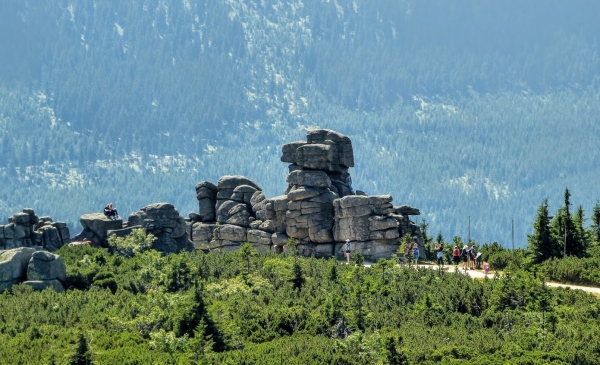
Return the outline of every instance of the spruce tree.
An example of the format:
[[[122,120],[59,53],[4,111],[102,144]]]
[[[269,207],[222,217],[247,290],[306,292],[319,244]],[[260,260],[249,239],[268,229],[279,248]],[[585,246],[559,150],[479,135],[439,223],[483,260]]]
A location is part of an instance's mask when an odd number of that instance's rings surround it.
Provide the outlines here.
[[[574,229],[573,241],[572,243],[571,254],[576,256],[581,257],[585,256],[587,250],[590,245],[588,233],[584,227],[584,223],[586,219],[584,215],[583,207],[580,204],[572,218]]]
[[[538,209],[537,215],[533,225],[534,230],[533,234],[528,235],[528,250],[536,264],[544,261],[559,254],[556,241],[551,233],[550,224],[550,218],[548,214],[548,200],[546,197]]]
[[[558,210],[551,223],[551,231],[557,244],[557,248],[559,252],[558,256],[570,255],[574,255],[578,256],[580,252],[580,243],[576,241],[575,229],[570,210],[571,205],[570,200],[571,195],[568,188],[565,188],[564,197],[564,204]]]
[[[600,244],[600,200],[597,200],[593,208],[593,212],[591,218],[592,223],[591,226],[591,239],[594,244]]]
[[[88,345],[87,341],[84,336],[81,332],[78,336],[77,344],[75,352],[69,359],[68,364],[73,365],[91,365],[92,363],[91,356]]]

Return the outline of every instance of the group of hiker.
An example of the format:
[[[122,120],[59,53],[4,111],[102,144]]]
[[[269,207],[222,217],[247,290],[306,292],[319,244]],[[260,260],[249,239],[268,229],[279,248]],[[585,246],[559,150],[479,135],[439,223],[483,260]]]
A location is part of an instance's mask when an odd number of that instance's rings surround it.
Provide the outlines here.
[[[481,253],[478,253],[474,244],[470,246],[466,245],[461,249],[457,246],[453,247],[452,255],[454,264],[458,266],[461,261],[463,263],[462,270],[473,270],[482,268],[487,275],[490,269],[489,263],[481,261]],[[415,266],[418,262],[419,256],[419,248],[418,243],[414,242],[404,246],[404,256],[399,258],[403,264],[407,262],[406,259],[413,259]],[[445,260],[444,243],[438,243],[440,244],[435,244],[434,249],[437,265],[441,267],[445,266]]]
[[[476,266],[479,268],[481,263],[480,256],[481,258],[481,253],[477,253],[474,243],[471,247],[465,244],[461,250],[458,246],[454,246],[453,251],[453,261],[456,266],[462,261],[462,266],[463,270],[475,270]]]

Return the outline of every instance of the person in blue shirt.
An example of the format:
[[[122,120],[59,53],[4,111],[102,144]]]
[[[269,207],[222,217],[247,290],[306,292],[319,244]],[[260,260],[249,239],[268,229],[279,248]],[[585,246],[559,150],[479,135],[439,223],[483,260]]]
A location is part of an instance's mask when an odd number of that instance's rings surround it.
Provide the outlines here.
[[[413,245],[413,250],[414,262],[416,266],[418,264],[419,254],[419,250],[418,243],[415,242]]]

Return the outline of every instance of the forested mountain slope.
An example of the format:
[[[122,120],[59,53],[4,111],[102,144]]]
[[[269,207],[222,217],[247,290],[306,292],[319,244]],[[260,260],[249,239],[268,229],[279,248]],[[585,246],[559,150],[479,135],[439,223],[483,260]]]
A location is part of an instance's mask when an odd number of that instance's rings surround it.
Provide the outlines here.
[[[173,202],[183,214],[196,208],[193,186],[199,180],[216,180],[224,174],[243,174],[257,181],[271,197],[285,189],[286,164],[279,162],[281,144],[304,137],[306,128],[330,127],[352,138],[357,166],[351,170],[356,187],[370,194],[391,193],[397,202],[420,207],[433,232],[441,231],[446,238],[467,234],[467,217],[471,216],[471,236],[477,240],[510,244],[510,220],[514,218],[518,246],[523,245],[537,206],[547,196],[554,211],[566,185],[573,192],[572,201],[589,211],[600,194],[598,184],[600,92],[599,3],[591,0],[572,3],[560,1],[418,1],[314,0],[267,2],[234,0],[200,1],[146,1],[109,2],[50,0],[31,2],[7,0],[0,11],[0,217],[6,217],[26,206],[74,226],[82,213],[98,210],[112,200],[124,215],[156,200]]]

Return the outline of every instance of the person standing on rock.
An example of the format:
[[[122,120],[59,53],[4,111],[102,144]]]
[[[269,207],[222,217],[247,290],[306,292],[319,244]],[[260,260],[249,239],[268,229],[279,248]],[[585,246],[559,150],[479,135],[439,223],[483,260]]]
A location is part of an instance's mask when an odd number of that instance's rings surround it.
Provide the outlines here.
[[[346,178],[346,183],[352,195],[354,195],[355,194],[352,186],[352,181],[351,176],[349,173]]]
[[[347,239],[345,245],[345,253],[347,261],[347,265],[348,264],[350,263],[351,253],[351,245],[349,239]]]
[[[115,220],[118,218],[118,214],[117,210],[113,208],[113,204],[111,203],[109,203],[104,209],[104,214],[110,219],[114,221]]]

